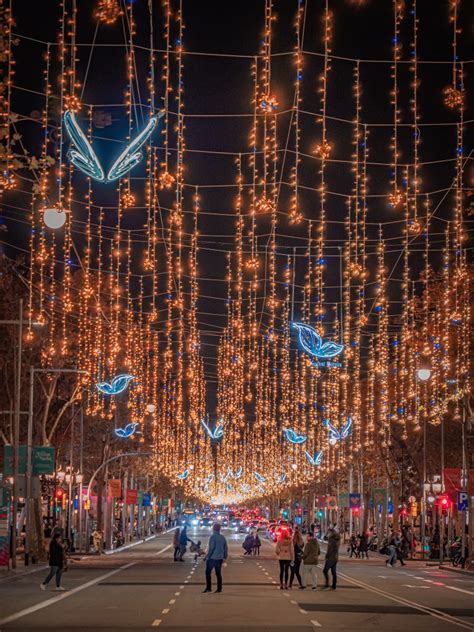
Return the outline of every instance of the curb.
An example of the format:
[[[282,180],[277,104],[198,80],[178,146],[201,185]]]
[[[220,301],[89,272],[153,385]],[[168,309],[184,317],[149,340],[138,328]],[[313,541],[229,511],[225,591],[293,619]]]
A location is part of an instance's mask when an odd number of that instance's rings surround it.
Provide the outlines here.
[[[14,572],[10,569],[6,570],[4,576],[0,575],[0,582],[8,580],[12,580],[18,577],[19,578],[41,571],[43,571],[49,568],[48,565],[37,566],[33,568],[19,572]]]
[[[441,570],[445,570],[450,572],[457,573],[463,575],[472,576],[474,575],[474,571],[466,569],[458,568],[452,566],[448,566],[440,565],[439,568]]]

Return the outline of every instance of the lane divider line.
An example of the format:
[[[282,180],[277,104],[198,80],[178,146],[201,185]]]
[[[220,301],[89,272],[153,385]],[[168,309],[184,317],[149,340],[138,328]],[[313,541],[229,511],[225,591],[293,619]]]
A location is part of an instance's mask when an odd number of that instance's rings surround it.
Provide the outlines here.
[[[170,610],[169,608],[166,608],[162,610],[162,614],[168,614]]]
[[[320,623],[316,620],[310,620],[311,624],[315,627],[322,627],[321,623]]]
[[[395,596],[380,589],[353,578],[342,573],[338,573],[341,577],[345,579],[350,583],[357,585],[367,590],[386,598],[387,599],[412,608],[430,615],[445,622],[448,622],[473,632],[473,626],[463,620],[445,613],[429,606],[425,606],[402,597]]]
[[[151,625],[156,627],[160,625],[162,621],[161,619],[155,619]]]
[[[0,626],[1,626],[29,615],[70,597],[113,576],[120,572],[138,564],[138,561],[133,561],[85,583],[72,589],[29,607],[12,614],[0,620]],[[156,555],[164,552],[169,549],[172,545],[168,545],[155,554]]]

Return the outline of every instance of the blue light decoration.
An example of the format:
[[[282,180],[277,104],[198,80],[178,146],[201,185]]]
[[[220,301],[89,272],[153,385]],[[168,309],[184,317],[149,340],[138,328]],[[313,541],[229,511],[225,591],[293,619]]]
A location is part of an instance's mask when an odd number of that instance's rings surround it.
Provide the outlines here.
[[[185,480],[189,477],[190,473],[190,469],[188,468],[187,468],[182,472],[177,474],[177,478],[181,480]]]
[[[100,382],[96,384],[98,390],[105,395],[113,396],[118,394],[126,390],[130,381],[135,377],[129,374],[121,374],[113,378],[111,382]]]
[[[341,430],[338,429],[333,426],[328,419],[324,420],[324,425],[326,425],[329,431],[329,443],[334,446],[338,441],[346,439],[350,432],[352,424],[352,417],[348,417],[346,422]]]
[[[221,423],[218,423],[214,429],[214,430],[211,429],[207,423],[203,420],[199,421],[205,429],[206,432],[210,438],[214,440],[218,440],[222,438],[224,433],[223,426]]]
[[[307,459],[312,466],[318,466],[321,464],[323,455],[323,450],[317,450],[313,455],[307,451],[305,451],[305,454]]]
[[[254,473],[256,480],[262,483],[266,482],[266,478],[258,472],[256,470]]]
[[[286,482],[285,481],[287,477],[287,473],[285,472],[279,475],[276,475],[276,482],[280,484],[284,482]]]
[[[139,424],[138,422],[132,422],[128,424],[123,428],[115,428],[115,434],[119,437],[124,438],[128,438],[132,436],[135,432],[136,428]]]
[[[340,366],[340,364],[329,361],[337,356],[343,351],[344,345],[331,341],[324,341],[318,333],[312,326],[302,323],[295,322],[290,325],[297,330],[300,343],[303,349],[313,360],[313,364],[318,367],[325,366]]]
[[[88,176],[99,182],[109,183],[124,176],[140,162],[142,158],[141,148],[151,136],[164,112],[160,112],[157,116],[152,116],[145,127],[135,139],[131,141],[115,161],[106,175],[93,149],[84,133],[79,126],[73,112],[66,109],[63,119],[66,130],[75,149],[69,149],[68,156],[73,165]]]
[[[290,442],[294,444],[300,444],[304,443],[307,439],[307,435],[299,434],[293,429],[289,428],[287,429],[283,429],[283,432],[286,439]]]
[[[233,478],[236,480],[240,479],[243,473],[243,468],[241,465],[234,474],[233,472]]]
[[[229,491],[233,491],[234,488],[233,487],[230,483],[227,483],[226,488]]]

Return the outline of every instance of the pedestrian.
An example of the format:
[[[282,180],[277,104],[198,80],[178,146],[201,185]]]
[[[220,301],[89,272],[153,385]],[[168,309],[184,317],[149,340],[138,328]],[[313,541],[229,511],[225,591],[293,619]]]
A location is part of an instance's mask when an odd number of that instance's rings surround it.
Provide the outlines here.
[[[323,572],[325,579],[325,589],[329,589],[329,570],[331,570],[332,578],[332,590],[336,590],[337,582],[337,567],[339,551],[340,536],[333,527],[328,532],[327,550]]]
[[[95,549],[95,550],[98,554],[102,554],[103,552],[103,534],[101,530],[97,528],[93,531],[92,535],[93,545]]]
[[[289,588],[292,588],[293,582],[295,577],[297,578],[300,588],[302,588],[303,584],[300,573],[300,567],[303,559],[304,541],[299,527],[296,527],[292,540],[293,545],[294,549],[294,560],[290,567],[290,575]]]
[[[186,548],[187,542],[192,542],[190,538],[187,535],[187,525],[185,524],[180,534],[179,540],[180,548],[178,560],[183,563],[183,557],[186,551]]]
[[[363,559],[365,554],[366,559],[369,559],[368,553],[369,547],[369,542],[368,535],[365,531],[360,535],[359,546],[359,556]]]
[[[260,555],[261,540],[260,539],[258,533],[258,529],[257,532],[255,534],[253,545],[253,555]]]
[[[209,540],[206,559],[206,589],[202,592],[209,593],[212,589],[212,580],[211,576],[213,568],[215,571],[217,582],[217,588],[216,593],[222,593],[222,573],[221,571],[223,562],[227,559],[228,553],[228,548],[226,538],[220,534],[221,525],[217,523],[213,525],[213,532]]]
[[[59,533],[55,533],[50,543],[49,550],[49,562],[50,570],[46,578],[40,585],[41,590],[46,590],[46,586],[53,577],[56,576],[56,591],[63,591],[66,589],[61,586],[61,577],[66,564],[65,548]]]
[[[174,531],[173,536],[174,556],[174,560],[175,562],[179,560],[180,546],[180,530],[181,529],[177,528]]]
[[[245,551],[244,555],[251,555],[253,550],[254,542],[254,537],[253,533],[249,533],[245,538],[243,543],[242,546],[243,547]]]
[[[353,534],[350,538],[349,543],[349,550],[348,548],[349,555],[351,559],[354,555],[357,559],[359,556],[359,551],[358,546],[357,539],[356,535]]]
[[[294,561],[294,550],[291,538],[287,529],[281,530],[275,549],[275,552],[279,560],[280,572],[280,589],[283,590],[288,588],[289,569],[292,561]]]
[[[302,554],[303,566],[303,572],[304,584],[299,588],[305,589],[311,577],[312,589],[317,591],[317,566],[319,559],[320,551],[320,547],[312,532],[307,534],[307,541]]]
[[[394,567],[397,559],[397,550],[400,544],[400,540],[396,531],[392,531],[387,543],[386,548],[388,552],[388,557],[385,563],[387,566]]]

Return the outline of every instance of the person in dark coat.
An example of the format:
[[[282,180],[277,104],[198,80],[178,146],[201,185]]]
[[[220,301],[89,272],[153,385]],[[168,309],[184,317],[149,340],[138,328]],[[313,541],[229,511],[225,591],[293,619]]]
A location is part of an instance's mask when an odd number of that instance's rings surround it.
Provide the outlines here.
[[[253,550],[254,544],[254,535],[250,532],[245,538],[243,543],[242,546],[243,547],[245,551],[244,555],[251,555]]]
[[[361,534],[359,542],[359,553],[361,558],[363,559],[365,554],[365,558],[369,559],[368,552],[369,547],[368,544],[368,539],[367,532],[366,534],[365,532]]]
[[[50,570],[47,576],[40,585],[41,590],[46,590],[46,587],[52,578],[56,575],[56,591],[63,591],[66,589],[61,586],[61,578],[65,565],[65,555],[64,546],[61,540],[61,536],[59,533],[55,533],[50,543],[49,550],[49,562]]]
[[[187,535],[187,526],[186,524],[183,528],[179,537],[180,550],[178,559],[180,562],[184,562],[183,557],[186,550],[187,543],[192,541]]]
[[[206,587],[203,593],[209,593],[212,589],[211,580],[212,570],[215,570],[217,581],[217,588],[216,593],[222,593],[222,575],[221,570],[224,562],[228,556],[228,547],[225,537],[220,533],[221,525],[217,523],[213,525],[213,532],[209,540],[206,558]]]
[[[180,551],[180,529],[176,528],[173,535],[174,557],[174,561],[179,561]]]
[[[332,528],[328,530],[328,536],[326,558],[323,572],[326,582],[325,589],[329,589],[329,570],[331,570],[332,576],[332,589],[336,591],[337,579],[337,575],[336,570],[338,561],[340,537],[338,533]]]

